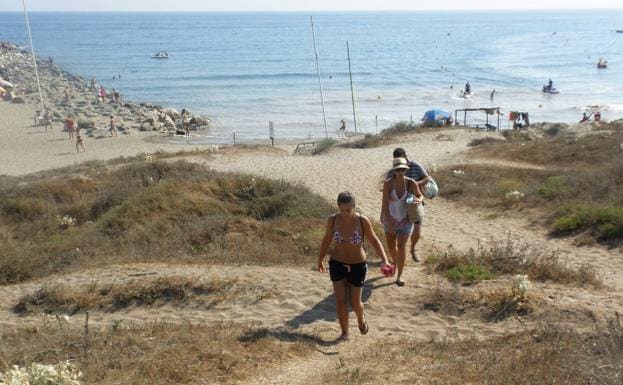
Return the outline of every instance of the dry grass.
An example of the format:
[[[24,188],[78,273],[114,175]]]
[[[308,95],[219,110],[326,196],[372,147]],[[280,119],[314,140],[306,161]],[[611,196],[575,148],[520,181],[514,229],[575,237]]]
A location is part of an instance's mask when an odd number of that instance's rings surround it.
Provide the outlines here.
[[[610,124],[604,123],[598,128],[609,132],[602,132],[598,131],[593,134],[580,137],[570,135],[546,137],[536,140],[520,140],[509,142],[502,142],[488,143],[472,150],[479,156],[526,162],[536,164],[545,165],[549,167],[572,167],[576,169],[584,167],[593,168],[602,166],[613,161],[613,155],[620,156],[621,152],[620,144],[623,143],[623,124]],[[512,133],[519,131],[508,131]]]
[[[378,147],[395,143],[398,143],[403,136],[409,134],[430,132],[434,130],[440,130],[461,129],[466,127],[458,126],[451,126],[431,127],[405,122],[398,122],[380,132],[376,135],[366,134],[363,138],[349,142],[344,143],[339,145],[340,147],[361,149]]]
[[[510,385],[554,384],[577,385],[595,384],[606,385],[619,385],[623,380],[623,329],[618,317],[609,320],[607,325],[585,334],[559,326],[546,326],[533,330],[485,340],[447,338],[443,341],[424,343],[388,340],[380,343],[347,366],[342,367],[323,378],[318,384],[378,384],[382,383],[399,384],[442,384],[446,385],[483,384]]]
[[[227,323],[212,325],[178,325],[159,323],[139,326],[126,325],[122,322],[113,323],[109,328],[97,329],[71,326],[61,320],[49,320],[43,326],[25,327],[13,332],[3,332],[0,336],[0,371],[5,371],[13,365],[25,366],[33,362],[51,364],[71,359],[83,373],[82,384],[234,384],[262,373],[267,373],[290,359],[304,356],[312,352],[312,344],[305,339],[295,337],[283,339],[271,334],[255,335],[253,328]]]
[[[4,251],[0,263],[0,284],[14,283],[57,272],[104,265],[116,262],[145,262],[174,260],[179,263],[211,263],[268,265],[279,264],[312,264],[313,252],[320,242],[326,216],[335,209],[323,199],[300,186],[241,175],[216,173],[194,164],[183,162],[146,161],[141,159],[113,168],[97,167],[91,170],[78,166],[79,172],[40,178],[3,178],[0,188],[0,248]],[[73,224],[62,223],[65,216],[73,218]]]
[[[72,288],[62,285],[40,287],[33,292],[22,297],[17,304],[13,307],[13,311],[20,314],[26,314],[34,312],[42,312],[48,314],[65,314],[72,315],[83,310],[117,311],[132,306],[160,306],[166,304],[171,304],[177,307],[188,307],[208,309],[227,300],[243,295],[246,299],[258,301],[276,295],[274,289],[267,287],[263,287],[236,280],[229,280],[213,279],[208,281],[177,276],[139,279],[120,284],[102,285],[91,285],[80,288]]]
[[[490,246],[478,245],[476,249],[471,249],[465,253],[450,248],[444,251],[435,251],[426,258],[425,262],[430,272],[435,272],[446,275],[453,281],[468,284],[474,283],[482,279],[471,279],[472,275],[458,276],[454,279],[448,273],[452,271],[456,272],[457,267],[466,266],[478,266],[494,275],[485,277],[489,279],[496,275],[505,275],[526,274],[531,280],[543,282],[552,282],[571,285],[590,286],[597,288],[603,287],[603,283],[596,273],[593,267],[589,265],[583,265],[578,268],[572,268],[561,262],[556,252],[545,250],[541,248],[528,245],[518,246],[511,240],[492,242]]]
[[[422,299],[422,309],[436,312],[448,316],[460,317],[471,313],[485,322],[499,322],[511,316],[524,317],[532,313],[537,309],[543,306],[543,301],[538,295],[529,293],[525,295],[518,295],[512,292],[512,288],[504,287],[493,287],[476,289],[472,288],[466,289],[459,286],[449,287],[437,286],[426,291]]]
[[[547,169],[541,170],[484,165],[455,165],[446,167],[436,174],[436,180],[442,186],[444,197],[475,207],[483,207],[506,211],[527,211],[539,222],[550,227],[552,235],[581,235],[585,244],[587,238],[613,246],[619,245],[623,240],[623,150],[623,128],[619,128],[606,134],[600,133],[572,139],[558,136],[538,140],[509,142],[488,141],[470,150],[475,156],[525,162],[537,165],[547,165]],[[465,173],[455,173],[456,169]]]

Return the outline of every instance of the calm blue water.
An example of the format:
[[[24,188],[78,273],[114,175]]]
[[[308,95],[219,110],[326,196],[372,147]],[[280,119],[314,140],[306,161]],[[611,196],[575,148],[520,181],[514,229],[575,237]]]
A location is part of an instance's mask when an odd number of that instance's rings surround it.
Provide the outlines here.
[[[586,105],[603,105],[602,114],[606,119],[623,118],[623,35],[614,31],[623,28],[623,11],[596,11],[592,12],[376,12],[315,13],[314,18],[330,134],[335,134],[341,119],[346,119],[348,130],[353,128],[346,44],[347,39],[350,45],[359,129],[368,132],[380,129],[397,120],[417,120],[431,107],[450,109],[469,107],[500,106],[507,112],[511,109],[529,111],[533,121],[577,121]],[[52,56],[57,64],[88,79],[94,75],[105,86],[118,88],[129,99],[188,109],[210,115],[215,123],[210,136],[227,139],[234,130],[239,138],[267,138],[269,120],[275,121],[276,137],[320,137],[324,134],[309,15],[300,13],[31,13],[31,25],[37,54],[45,57]],[[22,13],[0,13],[0,40],[9,40],[21,45],[28,44]],[[550,76],[561,91],[560,95],[542,95],[540,89]],[[469,80],[475,93],[471,100],[458,98],[458,90]],[[172,56],[167,60],[152,60],[149,56],[165,48]],[[598,70],[595,64],[600,55],[606,57],[611,68]],[[495,100],[490,103],[489,96],[492,89],[496,90]],[[117,74],[122,74],[121,80],[111,80]]]

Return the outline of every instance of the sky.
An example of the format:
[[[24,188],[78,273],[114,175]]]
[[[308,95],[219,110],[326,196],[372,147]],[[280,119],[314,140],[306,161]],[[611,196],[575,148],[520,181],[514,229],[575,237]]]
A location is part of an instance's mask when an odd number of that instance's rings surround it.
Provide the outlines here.
[[[178,0],[174,1],[168,0],[56,0],[25,0],[29,11],[311,11],[334,10],[448,10],[527,9],[623,9],[623,0],[522,0],[518,2],[499,0],[319,0]],[[0,11],[17,11],[22,10],[22,0],[0,0]]]

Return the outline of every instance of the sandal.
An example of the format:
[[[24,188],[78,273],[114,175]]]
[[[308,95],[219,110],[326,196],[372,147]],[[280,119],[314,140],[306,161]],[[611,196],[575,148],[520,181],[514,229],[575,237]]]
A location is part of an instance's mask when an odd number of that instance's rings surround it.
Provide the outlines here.
[[[405,285],[405,282],[401,280],[398,280],[395,282],[397,286],[402,287],[406,286]]]
[[[365,317],[365,314],[364,316],[364,323],[363,327],[359,326],[359,330],[361,334],[362,335],[366,335],[369,331],[369,326]]]
[[[410,253],[413,261],[415,262],[419,262],[420,260],[417,254],[415,249],[411,249],[413,250],[410,250]]]

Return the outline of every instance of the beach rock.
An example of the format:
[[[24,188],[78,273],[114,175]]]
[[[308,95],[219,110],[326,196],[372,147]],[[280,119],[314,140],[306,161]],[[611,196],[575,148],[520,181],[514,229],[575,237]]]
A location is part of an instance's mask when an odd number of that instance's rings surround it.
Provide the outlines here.
[[[24,104],[26,102],[24,98],[25,97],[18,96],[16,97],[11,98],[11,102],[17,104]]]
[[[199,115],[195,115],[190,119],[189,123],[198,127],[209,127],[211,122],[209,118],[203,117]]]
[[[168,108],[170,109],[165,109],[163,112],[174,121],[175,121],[180,118],[180,114],[177,110],[173,108]]]
[[[152,126],[156,124],[157,119],[153,117],[148,117],[141,122],[144,124],[148,124]]]
[[[171,118],[170,116],[166,115],[165,116],[164,122],[162,122],[165,128],[166,127],[168,129],[175,129],[175,123]]]
[[[96,125],[95,121],[89,120],[79,120],[77,123],[79,129],[94,129]]]

